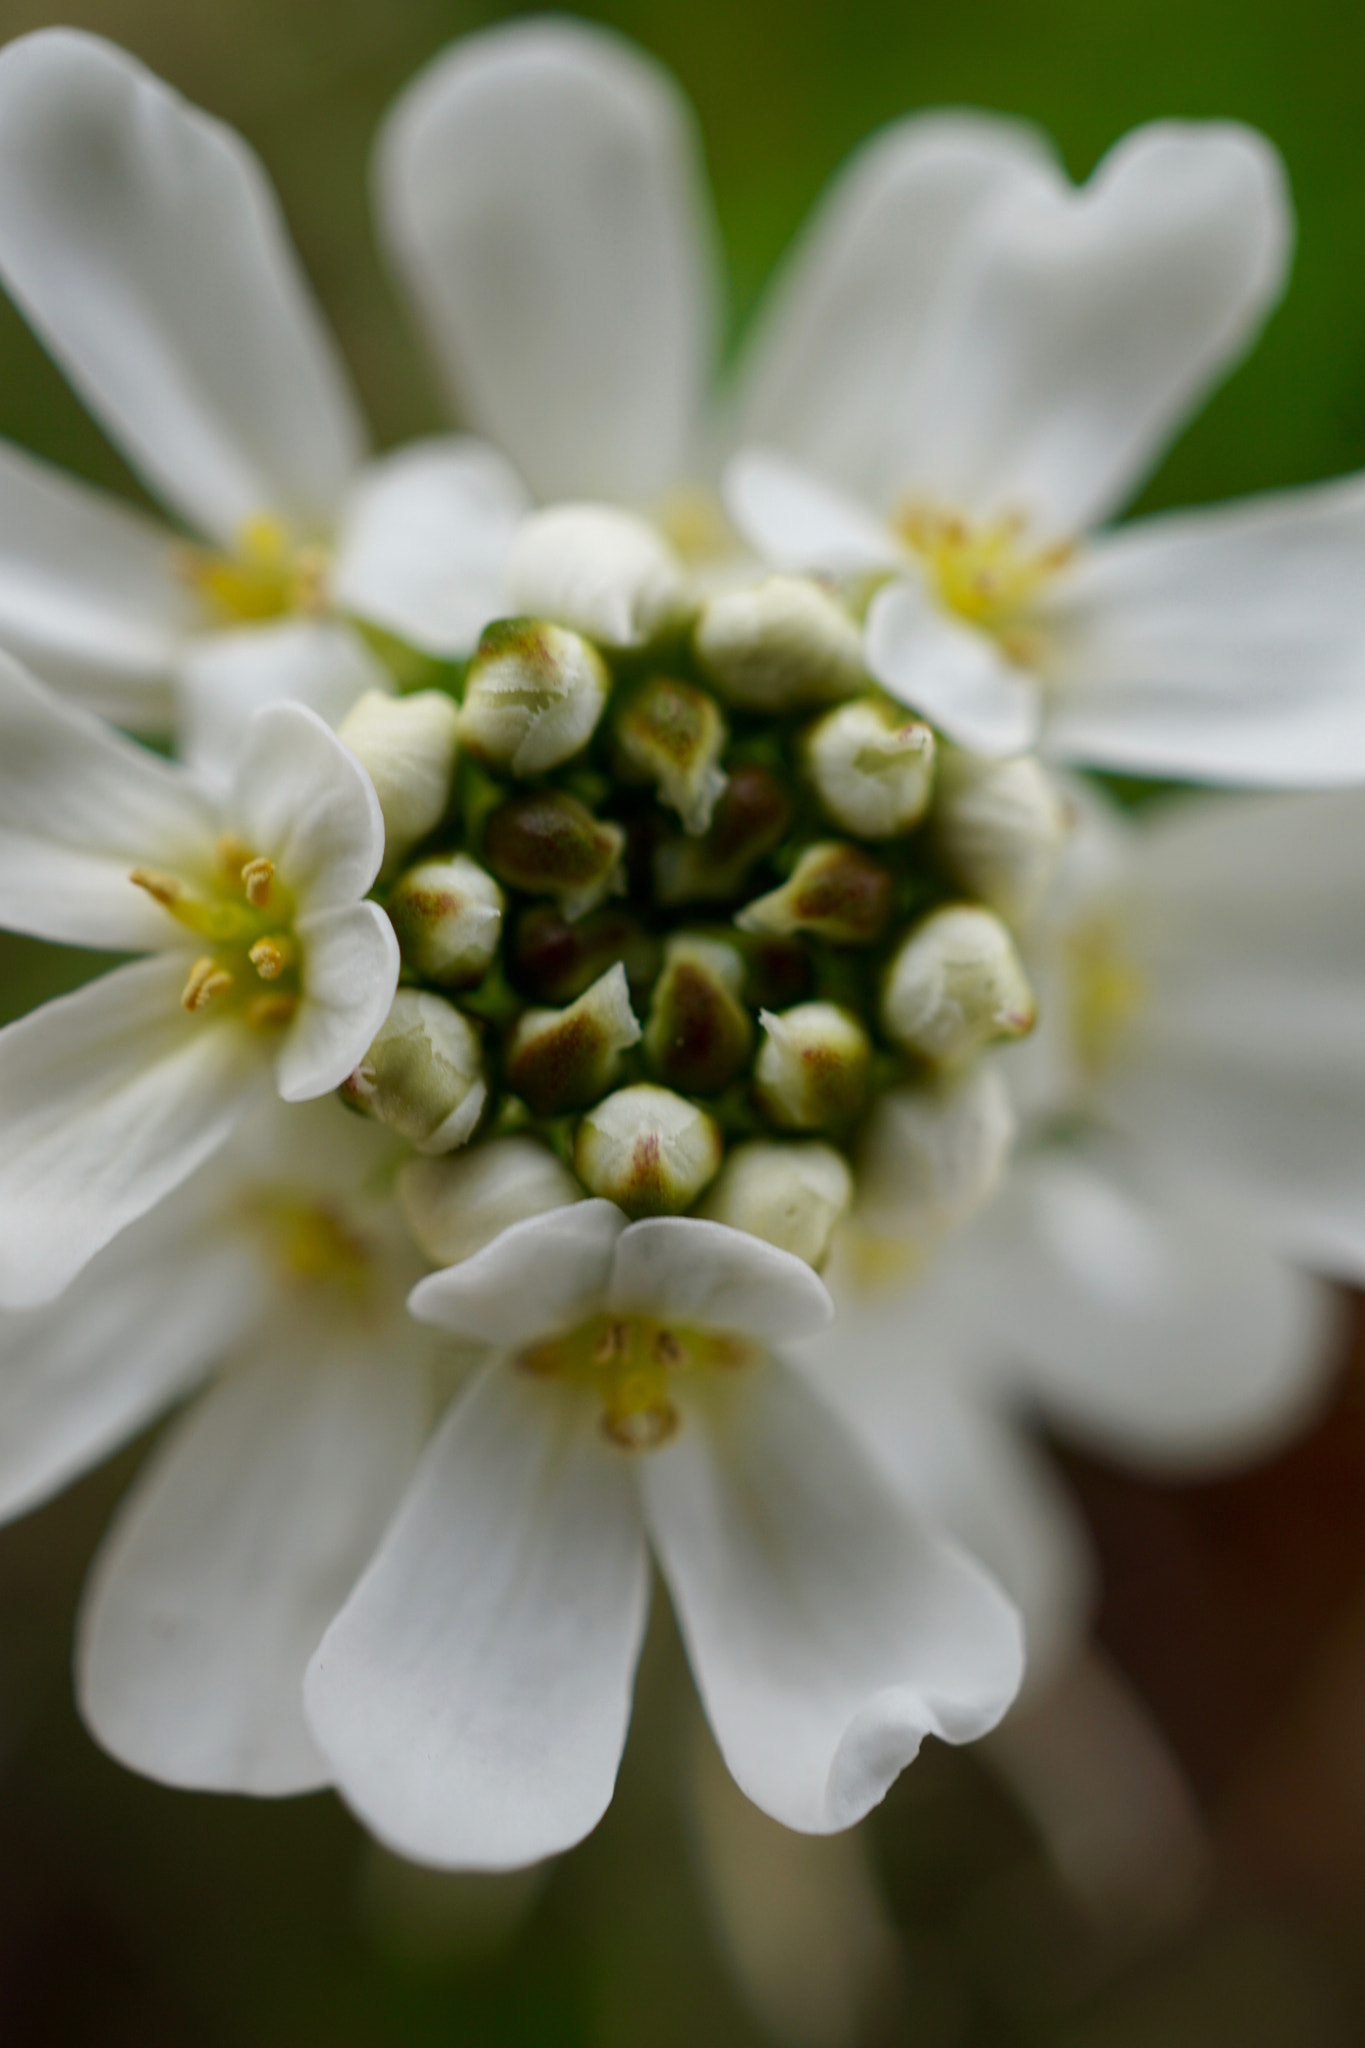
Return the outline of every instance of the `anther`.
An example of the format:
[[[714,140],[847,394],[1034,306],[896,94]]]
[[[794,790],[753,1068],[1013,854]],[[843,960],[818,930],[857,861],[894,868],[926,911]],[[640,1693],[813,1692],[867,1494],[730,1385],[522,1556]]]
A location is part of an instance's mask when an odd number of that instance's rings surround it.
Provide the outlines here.
[[[210,956],[204,956],[194,963],[181,996],[182,1007],[189,1013],[196,1013],[208,1007],[212,1002],[232,988],[235,977]]]
[[[258,976],[265,981],[275,981],[294,960],[296,949],[292,940],[284,934],[263,937],[249,949],[248,957]]]
[[[166,872],[139,866],[130,871],[129,880],[150,895],[159,903],[168,908],[180,900],[185,895],[185,885],[179,878]]]
[[[274,873],[273,861],[261,855],[248,861],[241,868],[240,879],[247,900],[253,907],[262,908],[268,904],[271,896]]]
[[[261,1030],[281,1028],[291,1022],[298,1008],[298,997],[290,992],[272,993],[261,992],[248,1001],[243,1012],[244,1020],[250,1028]]]

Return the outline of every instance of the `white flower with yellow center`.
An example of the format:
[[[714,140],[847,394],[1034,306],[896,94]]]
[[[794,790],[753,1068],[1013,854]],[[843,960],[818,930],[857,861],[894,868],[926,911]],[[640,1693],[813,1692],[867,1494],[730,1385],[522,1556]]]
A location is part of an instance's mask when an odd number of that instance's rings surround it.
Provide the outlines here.
[[[999,123],[930,117],[903,122],[869,144],[844,173],[776,286],[740,383],[737,434],[749,446],[729,467],[725,499],[740,530],[776,565],[848,576],[874,592],[866,617],[866,661],[886,689],[966,746],[1007,755],[1040,743],[1055,758],[1138,772],[1264,785],[1337,784],[1359,778],[1365,761],[1365,619],[1358,568],[1365,531],[1365,488],[1359,479],[1101,530],[1153,467],[1170,435],[1244,351],[1280,291],[1292,237],[1282,169],[1269,143],[1234,123],[1154,123],[1123,140],[1076,191],[1035,136]]]
[[[142,730],[182,729],[189,748],[209,758],[230,748],[238,723],[260,704],[285,696],[308,701],[334,723],[367,688],[385,687],[388,674],[352,621],[361,621],[438,656],[464,653],[494,610],[505,545],[525,503],[520,485],[490,448],[466,438],[427,440],[371,461],[352,388],[283,231],[275,199],[254,156],[232,132],[191,108],[125,54],[94,37],[59,28],[16,39],[0,53],[0,281],[135,471],[189,531],[180,535],[9,447],[0,447],[0,642],[77,699]]]
[[[612,1795],[648,1603],[647,1537],[666,1576],[707,1712],[729,1767],[748,1797],[790,1827],[817,1834],[849,1825],[876,1803],[928,1733],[965,1742],[994,1724],[1015,1694],[1021,1670],[1016,1619],[987,1578],[902,1511],[826,1406],[769,1352],[830,1315],[825,1288],[805,1263],[745,1233],[696,1218],[656,1217],[632,1224],[611,1203],[589,1200],[513,1226],[461,1264],[421,1281],[410,1302],[418,1317],[485,1349],[487,1363],[448,1411],[379,1550],[315,1654],[305,1687],[309,1723],[341,1791],[382,1839],[421,1861],[506,1868],[565,1848],[593,1827]]]
[[[365,900],[385,850],[382,811],[368,776],[313,711],[287,703],[262,709],[248,727],[232,787],[221,801],[187,771],[120,737],[93,715],[59,699],[0,657],[0,926],[70,944],[147,954],[0,1030],[0,1301],[11,1307],[50,1299],[117,1233],[173,1191],[226,1140],[254,1095],[271,1080],[284,1101],[299,1102],[334,1090],[355,1068],[389,1010],[399,971],[398,945],[384,912]]]

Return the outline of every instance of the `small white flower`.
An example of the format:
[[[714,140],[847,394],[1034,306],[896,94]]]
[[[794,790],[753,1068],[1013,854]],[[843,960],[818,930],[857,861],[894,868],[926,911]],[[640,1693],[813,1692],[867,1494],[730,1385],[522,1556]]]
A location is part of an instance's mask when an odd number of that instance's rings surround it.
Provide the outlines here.
[[[195,537],[192,543],[12,448],[0,448],[0,640],[55,685],[109,715],[150,730],[181,722],[188,751],[223,765],[250,710],[285,695],[308,701],[333,723],[366,688],[387,687],[387,672],[347,621],[360,618],[438,656],[464,653],[495,610],[504,552],[525,503],[520,485],[492,449],[464,437],[426,441],[368,461],[355,397],[287,240],[261,167],[237,136],[189,106],[125,54],[92,36],[57,28],[14,40],[0,54],[0,280],[128,461]]]
[[[397,982],[399,949],[384,912],[364,899],[383,858],[383,821],[373,788],[360,766],[314,713],[297,704],[267,707],[250,724],[229,794],[220,802],[190,773],[119,737],[93,715],[57,698],[0,657],[0,925],[71,944],[147,953],[0,1031],[0,1098],[6,1138],[0,1156],[0,1301],[12,1306],[50,1298],[117,1232],[165,1197],[223,1143],[271,1071],[281,1098],[295,1103],[333,1090],[351,1072],[385,1018]]]
[[[768,1351],[829,1315],[824,1287],[801,1260],[717,1223],[672,1216],[631,1224],[608,1202],[590,1201],[514,1226],[465,1263],[421,1282],[411,1300],[418,1317],[487,1349],[489,1363],[447,1413],[373,1562],[317,1649],[304,1689],[310,1725],[343,1793],[382,1840],[418,1859],[451,1866],[509,1867],[565,1848],[593,1827],[609,1800],[621,1752],[648,1600],[646,1537],[660,1559],[715,1736],[742,1790],[786,1825],[815,1834],[850,1825],[879,1800],[930,1730],[950,1741],[970,1740],[997,1721],[1018,1685],[1020,1660],[1014,1616],[986,1579],[903,1512],[823,1404]]]

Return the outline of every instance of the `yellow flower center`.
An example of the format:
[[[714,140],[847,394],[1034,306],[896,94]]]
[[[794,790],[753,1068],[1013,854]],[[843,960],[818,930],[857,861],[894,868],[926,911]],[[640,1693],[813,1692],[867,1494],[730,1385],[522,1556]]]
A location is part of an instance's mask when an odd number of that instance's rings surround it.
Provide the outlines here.
[[[1057,541],[1040,548],[1027,545],[1027,523],[1020,515],[1003,515],[974,524],[957,515],[908,501],[893,515],[892,528],[927,570],[942,603],[967,621],[994,634],[1010,658],[1023,662],[1029,658],[1029,637],[1025,629],[1025,615],[1041,588],[1075,556],[1072,541]]]
[[[1071,1037],[1078,1060],[1087,1073],[1097,1077],[1111,1059],[1121,1037],[1146,1002],[1148,990],[1145,976],[1123,949],[1112,921],[1100,918],[1083,925],[1069,936],[1065,952]]]
[[[273,862],[226,836],[219,844],[215,869],[195,882],[170,871],[140,867],[131,870],[129,880],[154,898],[175,920],[210,946],[192,965],[182,995],[182,1006],[192,1015],[233,1010],[253,1029],[278,1029],[293,1019],[300,996],[299,948],[292,932],[294,901],[275,875]]]
[[[194,589],[218,624],[231,625],[261,622],[296,613],[316,614],[325,606],[327,556],[317,544],[298,544],[285,523],[272,515],[260,515],[244,523],[234,551],[221,553],[189,546],[179,553],[181,577]]]
[[[369,1295],[376,1267],[372,1249],[335,1207],[310,1196],[271,1187],[250,1202],[251,1219],[262,1226],[271,1259],[282,1280],[293,1288],[339,1292],[349,1301],[359,1303]]]
[[[650,1450],[662,1446],[675,1434],[681,1420],[673,1395],[681,1377],[705,1369],[729,1370],[756,1360],[759,1348],[743,1338],[717,1331],[671,1326],[644,1315],[601,1313],[566,1333],[539,1342],[517,1353],[516,1364],[536,1376],[565,1378],[594,1392],[602,1405],[601,1427],[608,1440],[626,1450]]]

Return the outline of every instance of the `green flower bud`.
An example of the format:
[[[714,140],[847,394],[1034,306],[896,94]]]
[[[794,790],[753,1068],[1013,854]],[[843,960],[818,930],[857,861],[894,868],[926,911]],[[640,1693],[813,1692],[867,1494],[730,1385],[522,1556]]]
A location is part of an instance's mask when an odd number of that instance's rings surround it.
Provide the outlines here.
[[[606,705],[611,677],[598,651],[576,632],[537,620],[515,619],[497,622],[486,629],[467,671],[459,728],[462,745],[476,758],[523,778],[541,775],[573,758],[588,744]]]
[[[575,999],[618,959],[623,963],[633,993],[646,991],[659,970],[660,944],[629,911],[608,904],[571,923],[550,904],[528,905],[517,918],[506,951],[509,978],[523,995],[542,1004],[563,1005]]]
[[[666,840],[654,850],[654,881],[659,900],[666,905],[705,901],[725,902],[742,892],[750,869],[784,839],[793,818],[792,802],[776,775],[759,765],[742,765],[732,771],[714,809],[708,829],[701,837]]]
[[[720,1092],[746,1068],[753,1045],[753,1024],[741,1000],[745,977],[744,962],[735,948],[723,942],[680,933],[666,941],[663,971],[654,989],[644,1036],[645,1049],[653,1070],[668,1084],[687,1093],[706,1095]]]
[[[407,851],[439,824],[448,806],[457,750],[459,715],[455,702],[440,690],[427,690],[402,698],[371,690],[358,700],[338,729],[338,736],[366,769],[376,790],[385,824],[385,871],[391,871]]]
[[[701,668],[731,702],[746,709],[776,711],[829,701],[866,686],[859,626],[834,593],[806,578],[776,574],[757,584],[716,594],[704,606],[694,630],[695,651]]]
[[[887,1033],[899,1046],[939,1065],[963,1061],[994,1040],[1021,1036],[1033,1027],[1035,1001],[1009,931],[993,913],[975,906],[951,905],[931,913],[907,935],[891,962],[882,996],[882,1020]]]
[[[806,736],[805,755],[808,774],[827,816],[857,837],[870,840],[890,838],[911,830],[925,814],[933,787],[935,744],[931,728],[886,699],[862,697],[836,707],[817,723]]]
[[[485,823],[483,853],[488,866],[505,885],[531,894],[554,897],[570,921],[585,912],[619,887],[619,870],[626,837],[618,826],[595,819],[583,804],[565,791],[547,790],[514,795],[495,807]]]
[[[502,931],[504,898],[500,887],[486,871],[466,855],[458,854],[421,863],[401,875],[385,905],[406,963],[424,979],[448,988],[472,987],[482,979],[496,955]]]
[[[943,860],[959,882],[1004,916],[1023,919],[1036,907],[1056,869],[1070,827],[1065,802],[1036,756],[1023,756],[997,761],[979,759],[954,748],[944,751],[934,812],[934,835]]]
[[[552,618],[610,648],[641,647],[686,619],[695,603],[685,565],[653,526],[639,516],[608,505],[569,502],[530,514],[520,525],[503,572],[512,610],[538,617]]]
[[[624,967],[618,962],[565,1010],[530,1009],[521,1016],[508,1051],[506,1069],[509,1086],[537,1116],[551,1116],[589,1104],[611,1086],[619,1069],[621,1051],[639,1041],[641,1028],[632,1010]]]
[[[755,1067],[755,1096],[767,1117],[785,1130],[835,1129],[851,1120],[862,1108],[869,1076],[872,1047],[867,1034],[852,1012],[829,1002],[813,1001],[798,1005],[780,1014],[764,1011],[759,1015],[766,1034]]]
[[[467,1141],[477,1124],[486,1100],[479,1037],[466,1018],[445,999],[427,992],[399,989],[384,1025],[339,1093],[353,1107],[393,1129],[425,1154],[449,1152]]]
[[[482,1142],[462,1152],[440,1158],[416,1158],[405,1161],[397,1176],[397,1195],[408,1229],[425,1255],[437,1266],[450,1266],[473,1254],[510,1225],[577,1200],[581,1192],[575,1179],[548,1148],[533,1138],[517,1136]]]
[[[777,889],[745,906],[734,919],[742,930],[782,935],[805,932],[839,945],[864,946],[877,942],[893,909],[893,881],[888,871],[857,847],[838,842],[822,842],[804,849],[789,879]]]
[[[678,814],[688,835],[705,833],[727,780],[718,764],[728,736],[725,722],[713,698],[694,685],[665,676],[651,677],[636,690],[614,720],[615,738],[626,769],[656,785],[662,801]]]
[[[854,1186],[852,1173],[840,1152],[823,1143],[753,1140],[732,1150],[698,1212],[706,1217],[756,1235],[818,1268],[828,1255],[836,1226],[851,1206]]]
[[[708,1114],[672,1091],[645,1083],[615,1091],[582,1118],[576,1135],[574,1165],[579,1178],[592,1193],[614,1202],[632,1217],[677,1213],[689,1208],[721,1166],[723,1150],[719,1128]]]

